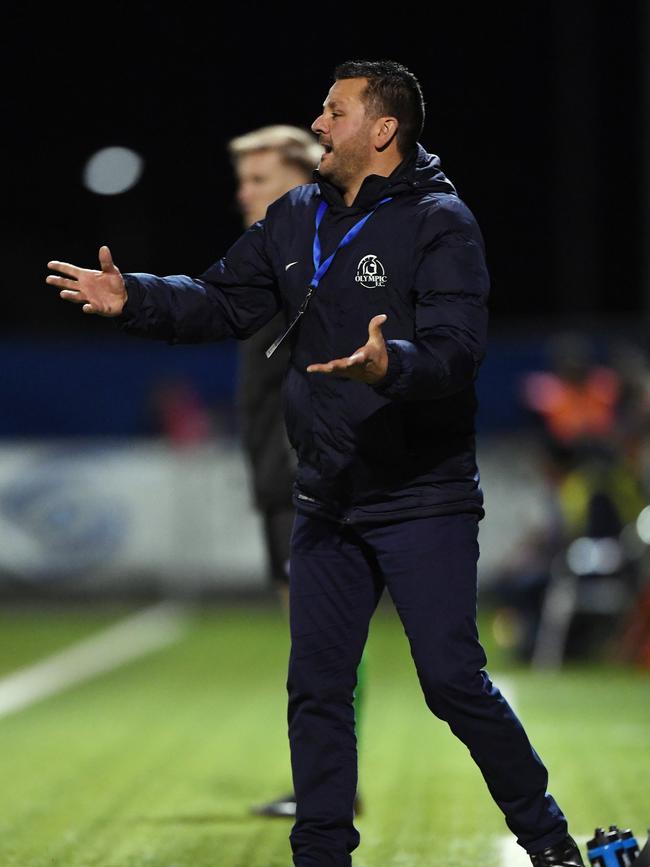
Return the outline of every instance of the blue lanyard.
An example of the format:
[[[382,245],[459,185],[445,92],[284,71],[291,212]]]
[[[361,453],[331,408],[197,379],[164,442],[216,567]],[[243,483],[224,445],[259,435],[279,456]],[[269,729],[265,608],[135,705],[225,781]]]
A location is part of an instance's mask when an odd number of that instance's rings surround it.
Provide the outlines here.
[[[328,207],[327,203],[322,200],[317,210],[315,220],[315,231],[313,243],[313,260],[315,273],[311,280],[305,297],[295,316],[284,333],[280,335],[266,351],[266,357],[269,358],[292,330],[306,311],[311,297],[323,277],[329,269],[332,262],[338,252],[356,238],[367,221],[381,205],[390,201],[393,197],[385,197],[371,211],[354,224],[341,240],[332,254],[321,263],[321,246],[318,232],[323,217]]]
[[[313,258],[315,273],[310,283],[310,287],[317,288],[322,278],[329,268],[336,254],[344,247],[356,238],[367,221],[381,205],[390,201],[392,197],[386,197],[377,204],[375,208],[353,225],[340,242],[334,251],[325,261],[321,263],[321,248],[318,230],[323,217],[328,207],[326,202],[321,202],[316,212],[315,225],[316,228],[313,243]]]

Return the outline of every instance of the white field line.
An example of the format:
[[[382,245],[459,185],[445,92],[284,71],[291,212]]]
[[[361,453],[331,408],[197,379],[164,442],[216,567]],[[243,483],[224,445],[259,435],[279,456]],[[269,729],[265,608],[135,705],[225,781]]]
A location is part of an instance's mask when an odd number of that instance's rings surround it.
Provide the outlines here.
[[[530,858],[523,848],[518,845],[514,836],[508,835],[499,838],[498,843],[499,863],[499,867],[530,867]],[[575,836],[574,838],[578,844],[586,864],[586,841],[590,838],[587,836]]]
[[[494,678],[490,674],[490,678],[500,691],[515,713],[518,713],[517,707],[518,701],[517,690],[512,680],[508,677],[497,674]]]
[[[180,639],[186,628],[187,617],[183,608],[167,603],[160,603],[130,616],[92,636],[31,666],[20,669],[0,680],[0,717],[8,715],[56,693],[125,664],[130,661],[164,647]]]
[[[514,836],[509,835],[498,838],[497,846],[499,861],[499,867],[530,867],[530,859],[526,852],[518,845]],[[509,678],[497,675],[494,682],[515,713],[517,713],[517,694],[513,682]]]
[[[497,848],[499,860],[499,867],[530,867],[530,858],[523,848],[519,846],[514,836],[510,834],[497,838]],[[518,713],[518,699],[516,687],[511,679],[497,675],[494,681],[514,711]],[[584,856],[586,840],[590,839],[586,836],[576,836],[575,838]]]
[[[530,858],[523,848],[518,845],[514,836],[509,835],[499,838],[498,847],[499,867],[530,867],[531,863]]]

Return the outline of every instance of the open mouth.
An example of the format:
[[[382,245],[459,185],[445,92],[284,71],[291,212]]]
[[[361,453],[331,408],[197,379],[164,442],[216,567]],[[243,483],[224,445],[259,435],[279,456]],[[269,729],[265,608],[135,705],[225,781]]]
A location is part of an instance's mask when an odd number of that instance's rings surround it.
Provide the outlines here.
[[[323,144],[324,152],[326,154],[328,154],[332,152],[332,146],[327,144]]]

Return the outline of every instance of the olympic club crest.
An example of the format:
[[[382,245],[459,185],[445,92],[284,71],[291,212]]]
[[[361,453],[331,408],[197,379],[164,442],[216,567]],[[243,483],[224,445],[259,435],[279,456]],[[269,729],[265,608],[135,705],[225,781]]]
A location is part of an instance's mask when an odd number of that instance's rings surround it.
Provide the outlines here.
[[[355,281],[366,288],[374,288],[386,286],[387,278],[384,267],[375,254],[367,254],[358,263]]]

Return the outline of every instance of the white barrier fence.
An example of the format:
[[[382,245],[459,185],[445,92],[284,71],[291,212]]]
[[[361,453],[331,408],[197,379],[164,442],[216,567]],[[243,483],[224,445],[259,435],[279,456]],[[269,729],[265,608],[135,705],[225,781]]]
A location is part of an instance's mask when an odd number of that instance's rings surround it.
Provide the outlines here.
[[[86,589],[155,587],[177,591],[203,589],[259,588],[266,585],[266,566],[259,519],[253,508],[244,458],[237,443],[220,442],[187,449],[175,448],[163,441],[94,441],[0,444],[0,581],[49,584]],[[481,524],[481,571],[487,580],[505,553],[523,532],[543,516],[538,477],[529,447],[501,440],[483,444],[479,455],[488,516]]]
[[[218,444],[179,450],[159,441],[72,442],[4,445],[0,449],[0,573],[11,579],[41,584],[53,581],[96,589],[106,585],[145,583],[191,590],[196,586],[262,586],[265,582],[265,565],[258,518],[251,506],[246,469],[238,446]]]

